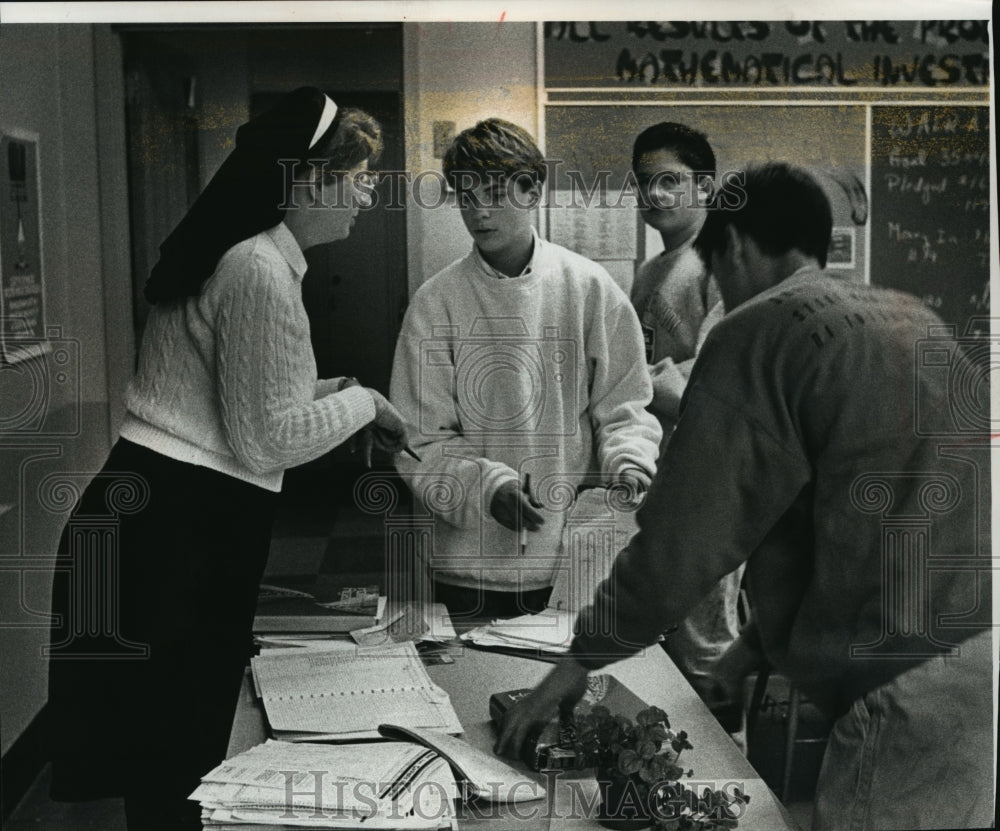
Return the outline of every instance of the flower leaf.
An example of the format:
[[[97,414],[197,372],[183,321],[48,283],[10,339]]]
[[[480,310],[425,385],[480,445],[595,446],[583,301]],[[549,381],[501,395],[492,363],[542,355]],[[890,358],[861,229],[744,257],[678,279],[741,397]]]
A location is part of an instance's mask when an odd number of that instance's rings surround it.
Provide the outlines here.
[[[625,750],[618,756],[618,767],[619,771],[626,775],[630,775],[637,772],[642,767],[642,761],[638,754],[632,750]]]
[[[651,765],[642,765],[639,770],[638,773],[643,782],[650,784],[654,783],[659,780],[656,773]]]
[[[678,754],[685,749],[693,749],[693,745],[688,740],[686,731],[680,731],[671,742],[671,745]]]
[[[652,706],[647,709],[647,711],[650,715],[653,723],[662,723],[669,726],[669,721],[666,712],[656,706]]]

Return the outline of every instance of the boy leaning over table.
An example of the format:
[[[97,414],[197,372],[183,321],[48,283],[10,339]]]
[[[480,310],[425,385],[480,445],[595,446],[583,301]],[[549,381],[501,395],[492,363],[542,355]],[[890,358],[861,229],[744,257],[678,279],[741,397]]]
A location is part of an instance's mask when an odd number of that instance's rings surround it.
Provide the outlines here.
[[[654,473],[661,428],[646,408],[652,396],[639,323],[628,298],[600,265],[538,236],[532,222],[547,177],[544,159],[528,132],[510,122],[490,117],[458,135],[444,157],[443,167],[473,244],[469,253],[431,278],[417,290],[406,313],[395,354],[390,398],[418,424],[412,446],[422,461],[398,458],[397,467],[418,501],[434,514],[434,535],[429,567],[435,599],[445,604],[453,616],[509,617],[545,609],[563,550],[563,525],[578,486],[617,485],[635,502],[644,493]]]
[[[832,226],[831,207],[816,180],[799,168],[773,162],[745,173],[745,200],[737,210],[712,210],[695,243],[719,282],[728,314],[708,336],[692,370],[675,433],[638,517],[639,530],[578,619],[570,659],[560,663],[534,691],[506,714],[496,750],[516,754],[531,726],[581,698],[588,672],[636,652],[689,610],[724,575],[744,561],[754,620],[716,664],[714,673],[722,689],[736,690],[745,675],[769,662],[835,718],[816,788],[813,831],[857,831],[987,827],[994,821],[995,749],[989,538],[989,434],[960,431],[950,422],[953,372],[977,380],[989,369],[972,365],[952,338],[933,336],[943,325],[917,298],[836,277],[824,271]],[[915,359],[928,351],[952,356],[954,365]],[[607,632],[593,624],[611,617]]]

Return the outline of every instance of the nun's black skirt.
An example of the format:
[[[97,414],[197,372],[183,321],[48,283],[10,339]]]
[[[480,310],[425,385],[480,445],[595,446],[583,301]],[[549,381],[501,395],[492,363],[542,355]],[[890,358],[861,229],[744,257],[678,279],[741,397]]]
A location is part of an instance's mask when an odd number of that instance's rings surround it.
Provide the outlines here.
[[[258,586],[266,560],[277,494],[204,467],[179,462],[125,440],[118,440],[100,474],[87,487],[63,531],[53,589],[54,621],[50,644],[48,715],[51,727],[54,800],[74,801],[122,795],[128,800],[158,802],[161,811],[190,793],[203,775],[224,758],[243,671],[251,652],[253,617]]]

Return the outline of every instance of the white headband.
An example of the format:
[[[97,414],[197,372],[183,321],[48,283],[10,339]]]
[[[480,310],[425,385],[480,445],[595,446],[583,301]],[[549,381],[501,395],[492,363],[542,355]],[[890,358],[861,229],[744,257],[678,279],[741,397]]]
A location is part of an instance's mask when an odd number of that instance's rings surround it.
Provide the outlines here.
[[[325,102],[323,110],[314,134],[309,145],[310,151],[325,133],[334,119],[338,109],[336,105],[329,96],[324,95]]]

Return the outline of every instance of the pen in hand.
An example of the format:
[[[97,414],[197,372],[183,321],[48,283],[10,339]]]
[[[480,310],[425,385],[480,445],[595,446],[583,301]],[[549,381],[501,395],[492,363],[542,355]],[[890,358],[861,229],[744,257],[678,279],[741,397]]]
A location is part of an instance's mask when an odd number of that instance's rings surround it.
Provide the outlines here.
[[[521,519],[520,540],[520,551],[522,556],[526,555],[527,535],[527,529],[522,515]],[[530,473],[525,473],[522,491],[528,498],[529,504],[532,500],[530,490]]]
[[[390,446],[394,444],[394,439],[391,433],[378,425],[374,425],[371,429],[380,437],[383,446]],[[422,462],[421,458],[408,444],[404,444],[402,448],[396,452],[404,452],[416,461]]]

